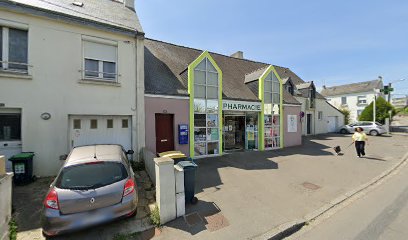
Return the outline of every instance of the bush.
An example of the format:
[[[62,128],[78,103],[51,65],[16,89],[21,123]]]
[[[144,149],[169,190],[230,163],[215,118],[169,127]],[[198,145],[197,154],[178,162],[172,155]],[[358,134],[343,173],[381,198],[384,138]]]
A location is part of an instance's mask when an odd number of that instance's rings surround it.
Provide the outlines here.
[[[145,170],[145,166],[144,161],[130,161],[133,171],[141,171]]]
[[[11,219],[10,223],[9,221],[9,239],[12,240],[16,240],[17,236],[17,225],[14,219]]]
[[[154,209],[151,211],[150,216],[151,223],[157,227],[160,227],[161,223],[160,225],[160,214],[158,206],[156,205]]]
[[[391,118],[389,111],[392,111],[392,115],[394,115],[395,111],[394,107],[383,98],[382,97],[378,97],[376,101],[376,121],[377,121],[384,124],[386,118]],[[373,102],[364,109],[359,118],[360,121],[373,121]]]
[[[350,111],[348,109],[344,108],[343,108],[339,110],[344,116],[344,124],[346,125],[350,123]]]

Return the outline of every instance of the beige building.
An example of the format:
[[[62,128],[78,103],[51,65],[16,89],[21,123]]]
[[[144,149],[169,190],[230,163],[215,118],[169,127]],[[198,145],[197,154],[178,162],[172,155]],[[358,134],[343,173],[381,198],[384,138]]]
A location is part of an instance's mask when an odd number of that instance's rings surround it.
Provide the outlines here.
[[[55,175],[62,163],[61,159],[75,146],[96,143],[120,143],[127,149],[135,150],[133,158],[137,158],[145,143],[144,122],[144,33],[134,9],[134,1],[84,0],[77,2],[66,0],[12,0],[0,2],[0,154],[9,157],[19,152],[35,151],[34,166],[34,174],[41,176]]]
[[[286,76],[283,80],[285,88],[289,93],[295,97],[297,101],[301,103],[301,109],[300,118],[302,129],[302,135],[312,135],[328,133],[337,132],[340,126],[344,125],[344,115],[337,109],[329,103],[328,103],[326,98],[317,92],[313,81],[309,82],[306,82],[289,69],[285,69],[281,75]]]

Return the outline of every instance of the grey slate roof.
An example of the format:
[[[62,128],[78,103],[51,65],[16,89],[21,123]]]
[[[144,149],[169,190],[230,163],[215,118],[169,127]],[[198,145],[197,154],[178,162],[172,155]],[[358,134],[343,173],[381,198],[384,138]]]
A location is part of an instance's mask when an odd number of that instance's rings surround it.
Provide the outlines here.
[[[130,32],[134,32],[139,34],[143,34],[143,30],[135,11],[124,6],[123,2],[108,0],[0,0],[0,7],[36,15],[40,15],[53,18],[59,20],[69,20],[81,24],[91,24],[93,23],[104,26],[108,28],[117,29]],[[83,2],[83,7],[75,6],[72,2]]]
[[[311,82],[307,82],[305,83],[298,84],[297,83],[296,88],[300,90],[301,89],[303,89],[308,88],[312,86],[312,83]]]
[[[185,47],[150,39],[145,39],[145,92],[153,94],[178,95],[188,95],[187,86],[188,88],[188,76],[187,71],[188,65],[198,57],[204,51],[196,49]],[[222,71],[223,75],[223,99],[229,99],[251,101],[259,101],[257,91],[257,81],[252,81],[251,85],[245,84],[246,76],[251,73],[265,69],[269,64],[242,59],[235,58],[215,53],[209,52]],[[285,103],[296,104],[300,104],[295,98],[289,94],[284,94],[283,99]],[[284,72],[283,67],[275,66],[276,69],[280,69],[280,72]]]
[[[245,81],[243,82],[247,83],[258,80],[262,75],[264,73],[268,66],[264,66],[266,67],[263,67],[252,72],[245,75]]]
[[[382,80],[376,80],[368,81],[355,83],[336,86],[323,88],[322,92],[320,93],[324,96],[333,96],[347,94],[351,93],[368,92],[372,92],[374,88],[379,89],[383,88],[383,84]]]

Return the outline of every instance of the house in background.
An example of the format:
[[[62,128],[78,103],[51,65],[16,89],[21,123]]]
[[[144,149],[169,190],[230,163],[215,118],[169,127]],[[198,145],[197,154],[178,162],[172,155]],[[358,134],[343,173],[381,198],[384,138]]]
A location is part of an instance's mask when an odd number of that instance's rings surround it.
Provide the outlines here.
[[[82,0],[78,2],[65,0],[10,0],[0,2],[0,99],[0,155],[10,156],[23,151],[35,151],[34,166],[34,174],[41,176],[55,175],[63,162],[63,157],[72,148],[79,145],[101,143],[120,143],[127,149],[134,149],[136,159],[139,151],[144,147],[144,70],[143,66],[144,34],[135,11],[133,0],[116,1],[106,0]]]
[[[323,86],[321,93],[332,105],[339,109],[348,109],[350,112],[350,122],[356,122],[364,109],[367,106],[373,101],[375,97],[375,92],[374,89],[383,89],[383,83],[382,78],[378,78],[380,79],[375,80],[342,85],[329,87]],[[379,96],[385,97],[382,93],[376,93],[378,97]]]
[[[337,109],[327,102],[326,98],[317,92],[313,81],[309,82],[306,82],[288,68],[278,70],[279,75],[283,77],[283,82],[285,90],[294,97],[297,101],[301,103],[301,115],[302,135],[313,135],[334,132],[336,132],[340,126],[344,125],[344,115]]]
[[[391,103],[395,108],[404,108],[408,106],[408,96],[404,96],[406,97],[396,97],[392,98]]]

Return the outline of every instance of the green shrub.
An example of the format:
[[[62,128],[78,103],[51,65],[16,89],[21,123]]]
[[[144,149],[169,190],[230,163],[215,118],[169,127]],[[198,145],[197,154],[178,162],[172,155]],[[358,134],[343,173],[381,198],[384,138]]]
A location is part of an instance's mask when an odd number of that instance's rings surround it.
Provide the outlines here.
[[[385,119],[391,117],[388,111],[392,111],[392,115],[394,115],[395,111],[394,107],[383,98],[382,97],[378,97],[376,101],[376,121],[380,122],[381,123],[385,123]],[[373,102],[364,109],[359,118],[360,121],[373,121]]]
[[[17,225],[14,219],[11,219],[10,223],[9,221],[9,235],[10,233],[9,238],[11,240],[16,240],[17,238]]]
[[[158,206],[156,205],[154,209],[151,211],[150,215],[150,219],[152,224],[157,227],[160,227],[161,223],[160,225],[160,214]]]
[[[130,161],[133,171],[141,171],[145,170],[145,166],[144,161]]]

